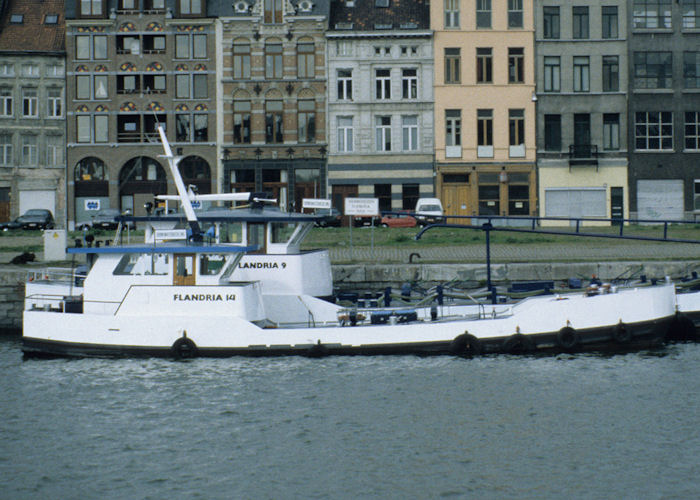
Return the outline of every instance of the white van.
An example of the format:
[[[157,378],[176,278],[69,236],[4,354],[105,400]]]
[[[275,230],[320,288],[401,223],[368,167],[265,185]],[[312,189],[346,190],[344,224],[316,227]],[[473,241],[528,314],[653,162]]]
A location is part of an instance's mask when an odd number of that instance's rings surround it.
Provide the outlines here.
[[[417,202],[415,207],[416,219],[419,225],[425,225],[444,221],[444,211],[440,199],[436,198],[420,198]]]

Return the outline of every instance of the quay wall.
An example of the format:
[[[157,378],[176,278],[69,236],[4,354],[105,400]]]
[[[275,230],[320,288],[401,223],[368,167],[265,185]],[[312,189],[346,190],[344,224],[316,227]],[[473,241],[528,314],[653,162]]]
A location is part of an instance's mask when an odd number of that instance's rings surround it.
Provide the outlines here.
[[[620,278],[639,278],[642,274],[650,278],[662,279],[666,276],[677,278],[688,276],[694,271],[700,271],[699,261],[646,261],[626,262],[532,263],[492,264],[491,269],[493,283],[498,285],[514,281],[548,280],[565,282],[569,278],[589,279],[594,275],[605,282]],[[354,264],[350,265],[333,265],[332,270],[335,287],[340,291],[377,291],[389,286],[399,289],[404,283],[417,282],[426,287],[452,281],[459,287],[480,287],[485,283],[487,272],[484,264]],[[37,269],[7,268],[0,271],[0,330],[19,331],[21,327],[24,291],[24,283]]]

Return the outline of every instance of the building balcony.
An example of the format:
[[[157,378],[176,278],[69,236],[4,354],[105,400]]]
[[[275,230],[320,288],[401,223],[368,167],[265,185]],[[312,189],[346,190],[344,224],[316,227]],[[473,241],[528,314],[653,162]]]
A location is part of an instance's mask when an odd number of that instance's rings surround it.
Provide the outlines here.
[[[589,144],[573,144],[569,146],[569,164],[570,168],[573,166],[585,166],[592,165],[596,166],[596,171],[598,167],[598,146]]]

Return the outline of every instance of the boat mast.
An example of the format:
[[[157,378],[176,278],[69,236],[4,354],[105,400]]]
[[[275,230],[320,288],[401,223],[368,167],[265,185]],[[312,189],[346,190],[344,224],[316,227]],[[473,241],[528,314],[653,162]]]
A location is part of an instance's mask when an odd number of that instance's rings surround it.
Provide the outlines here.
[[[177,167],[182,158],[181,156],[174,156],[171,149],[162,125],[158,125],[158,130],[165,154],[159,156],[167,159],[169,168],[174,180],[178,192],[179,198],[191,229],[192,231],[192,239],[198,241],[202,241],[202,232],[195,213],[188,193],[179,171]]]

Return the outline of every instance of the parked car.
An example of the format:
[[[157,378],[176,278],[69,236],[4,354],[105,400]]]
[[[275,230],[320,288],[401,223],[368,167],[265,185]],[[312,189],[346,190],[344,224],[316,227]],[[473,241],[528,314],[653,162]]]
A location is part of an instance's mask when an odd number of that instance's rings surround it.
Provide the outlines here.
[[[407,213],[399,213],[397,214],[388,214],[382,217],[381,222],[381,227],[414,227],[418,224],[415,218]]]
[[[353,217],[353,226],[355,227],[370,226],[375,225],[373,226],[378,226],[381,221],[380,217],[376,216],[357,216]]]
[[[416,215],[416,219],[419,225],[423,226],[429,224],[444,222],[445,218],[443,208],[441,202],[438,198],[421,198],[417,201],[415,211]]]
[[[116,229],[119,223],[115,220],[118,216],[122,215],[118,209],[113,209],[109,208],[107,209],[102,209],[95,214],[90,221],[85,221],[78,224],[78,229],[82,230],[85,229]],[[128,226],[131,230],[135,229],[135,222],[128,222]]]
[[[46,209],[29,209],[24,214],[12,221],[0,224],[0,229],[4,230],[13,229],[52,229],[55,225],[52,213]]]
[[[317,209],[314,214],[322,216],[324,218],[314,223],[318,227],[340,227],[342,223],[342,214],[335,208],[328,209]]]

